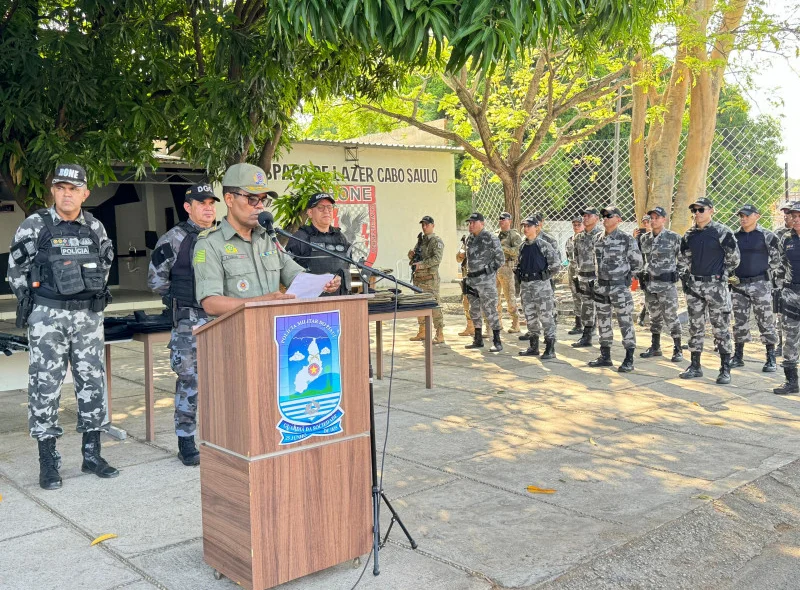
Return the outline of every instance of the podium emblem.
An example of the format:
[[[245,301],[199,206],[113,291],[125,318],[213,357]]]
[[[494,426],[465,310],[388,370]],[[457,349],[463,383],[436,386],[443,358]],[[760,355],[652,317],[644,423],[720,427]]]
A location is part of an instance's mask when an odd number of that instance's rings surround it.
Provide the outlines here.
[[[314,436],[329,436],[342,431],[341,420],[344,412],[341,407],[340,328],[340,316],[338,311],[275,317],[275,340],[277,344],[278,389],[277,396],[278,407],[282,418],[277,427],[282,436],[281,445],[296,443]]]

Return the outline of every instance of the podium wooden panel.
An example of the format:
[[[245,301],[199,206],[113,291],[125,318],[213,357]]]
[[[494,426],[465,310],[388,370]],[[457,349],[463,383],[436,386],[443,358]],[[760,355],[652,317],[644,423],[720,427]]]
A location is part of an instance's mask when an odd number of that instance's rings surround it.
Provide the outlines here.
[[[372,528],[368,366],[369,344],[366,295],[249,303],[197,329],[198,369],[198,426],[201,439],[201,492],[205,562],[245,588],[268,588],[362,555],[370,551]],[[298,442],[281,445],[282,436],[277,427],[282,418],[278,405],[278,346],[275,340],[275,317],[329,312],[339,310],[340,324],[341,431],[331,435],[310,437]]]

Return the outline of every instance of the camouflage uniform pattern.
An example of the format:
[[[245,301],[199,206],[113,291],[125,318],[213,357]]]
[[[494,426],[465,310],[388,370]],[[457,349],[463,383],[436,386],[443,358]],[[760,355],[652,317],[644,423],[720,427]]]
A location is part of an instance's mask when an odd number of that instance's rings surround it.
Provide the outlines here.
[[[613,341],[612,313],[615,313],[622,337],[624,349],[636,348],[636,339],[633,321],[633,301],[630,289],[630,280],[632,275],[640,271],[642,264],[642,256],[634,237],[616,228],[612,233],[602,235],[596,240],[595,245],[598,280],[595,285],[595,304],[599,335],[600,346],[610,346]]]
[[[745,343],[751,341],[750,320],[750,314],[751,308],[759,329],[761,342],[765,345],[777,345],[778,341],[775,317],[772,306],[772,284],[770,278],[754,282],[742,283],[731,287],[731,295],[734,319],[733,337],[735,343]],[[764,270],[772,277],[776,276],[781,267],[780,254],[776,235],[758,225],[754,231],[760,231],[764,233],[765,240],[769,254],[769,268]]]
[[[196,339],[192,333],[193,328],[201,326],[209,321],[208,317],[194,309],[189,309],[189,317],[180,319],[173,325],[169,345],[171,366],[176,375],[174,424],[177,436],[182,437],[194,436],[196,432],[197,390],[197,362]],[[169,254],[156,266],[151,259],[148,271],[148,287],[163,296],[168,295],[170,287],[170,271],[175,263],[183,241],[188,234],[183,228],[176,226],[158,240],[156,250],[166,244],[170,246],[164,250]],[[190,220],[188,222],[197,228],[202,229]]]
[[[603,234],[604,230],[601,224],[597,223],[590,232],[585,230],[574,237],[574,247],[576,266],[575,270],[578,282],[577,293],[580,304],[578,311],[584,326],[590,327],[595,325],[595,304],[592,294],[596,277],[595,254],[595,241]]]
[[[785,271],[782,259],[781,260],[781,264],[772,279],[772,283],[773,289],[777,291],[779,297],[781,296],[784,282],[785,280]],[[778,309],[774,313],[776,320],[776,327],[781,339],[784,332],[783,314],[778,305]],[[780,255],[780,248],[785,236],[790,234],[791,229],[784,226],[778,229],[774,232],[776,236]]]
[[[413,284],[425,291],[434,295],[436,301],[440,306],[440,285],[439,266],[441,262],[444,250],[443,240],[434,234],[429,235],[423,235],[421,247],[422,258],[413,274]],[[443,316],[441,307],[433,308],[432,317],[434,327],[438,330],[444,328]],[[420,326],[424,325],[424,318],[422,317],[417,319]]]
[[[800,292],[790,288],[794,280],[800,282],[800,277],[794,278],[788,256],[794,250],[800,249],[800,238],[795,230],[787,230],[779,241],[779,248],[784,279],[783,287],[781,292],[784,328],[783,367],[797,367],[798,353],[800,349]]]
[[[681,327],[678,317],[678,295],[676,282],[656,280],[652,277],[676,272],[676,279],[684,270],[678,267],[681,238],[679,234],[665,228],[655,235],[651,232],[643,234],[640,241],[642,253],[645,262],[643,270],[647,277],[645,296],[646,306],[650,315],[651,321],[650,331],[654,334],[660,334],[667,327],[672,338],[677,338],[681,336]]]
[[[31,437],[41,440],[61,436],[64,432],[58,423],[61,388],[66,375],[67,363],[71,364],[78,409],[77,431],[81,432],[108,430],[107,403],[105,384],[105,356],[103,322],[103,313],[86,310],[71,311],[52,308],[36,304],[28,319],[29,357],[29,425]],[[11,289],[18,298],[22,298],[27,287],[39,233],[45,226],[41,216],[35,212],[21,223],[11,242],[11,250],[19,243],[26,243],[26,257],[19,260],[10,255],[8,261],[8,279]],[[76,221],[81,224],[88,224],[99,238],[101,257],[107,280],[113,254],[112,245],[102,224],[96,218],[89,222],[82,212]],[[56,225],[63,222],[52,206],[48,211]]]
[[[528,334],[538,337],[543,330],[545,339],[556,339],[556,324],[554,311],[556,307],[555,298],[550,279],[540,280],[521,281],[521,300],[527,324]],[[557,251],[547,242],[541,239],[541,233],[535,241],[539,246],[541,252],[548,262],[548,268],[551,274],[558,271],[560,264],[560,257]],[[527,238],[520,247],[533,243]]]
[[[726,277],[732,275],[740,262],[740,255],[736,241],[730,229],[719,223],[712,220],[705,228],[716,228],[719,233],[721,246],[724,251],[724,271],[726,276],[722,281],[708,282],[699,282],[690,277],[688,281],[689,290],[684,288],[688,312],[690,337],[688,344],[690,352],[703,352],[704,343],[706,312],[712,327],[712,332],[718,351],[722,354],[732,354],[730,323],[731,299]],[[692,232],[703,231],[694,224],[682,238],[681,245],[682,266],[691,273],[691,252],[688,246],[688,238]]]
[[[575,279],[577,276],[577,264],[575,254],[574,242],[576,235],[574,234],[568,238],[565,245],[565,252],[568,263],[567,270],[567,275],[570,291],[572,296],[574,315],[580,315],[580,301],[575,284]]]
[[[513,322],[517,323],[519,319],[516,301],[516,292],[514,270],[516,266],[519,252],[519,248],[523,240],[522,236],[515,230],[511,229],[507,231],[499,231],[498,236],[505,258],[505,263],[497,270],[497,279],[498,301],[497,310],[500,317],[502,317],[502,300],[505,298],[507,310]]]
[[[467,277],[467,286],[478,294],[468,294],[470,309],[470,316],[476,329],[482,328],[482,312],[486,317],[492,330],[500,330],[500,321],[497,309],[498,298],[496,278],[496,271],[503,266],[505,259],[499,239],[485,229],[476,235],[469,235],[466,242],[467,252],[467,265],[468,273],[479,272],[488,269],[486,273],[473,277]]]

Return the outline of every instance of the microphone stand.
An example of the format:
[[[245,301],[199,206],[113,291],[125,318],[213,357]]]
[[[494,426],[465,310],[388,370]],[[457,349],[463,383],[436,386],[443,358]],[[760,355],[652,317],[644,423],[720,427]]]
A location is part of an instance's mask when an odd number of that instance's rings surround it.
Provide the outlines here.
[[[370,434],[373,518],[373,575],[377,577],[380,573],[379,562],[379,553],[383,548],[395,522],[399,525],[409,542],[412,549],[416,549],[418,545],[412,537],[383,491],[378,473],[374,401],[373,380],[373,371],[370,353],[368,357],[369,363],[369,395],[370,417]],[[345,255],[332,252],[321,246],[296,237],[280,228],[272,226],[267,228],[268,235],[277,243],[276,233],[304,244],[315,250],[325,253],[355,266],[363,273],[376,275],[406,287],[415,292],[422,293],[422,289],[397,279],[393,276],[368,266],[361,261],[356,261]],[[392,514],[385,536],[381,540],[380,525],[380,503],[382,499]],[[395,298],[395,309],[397,303]]]

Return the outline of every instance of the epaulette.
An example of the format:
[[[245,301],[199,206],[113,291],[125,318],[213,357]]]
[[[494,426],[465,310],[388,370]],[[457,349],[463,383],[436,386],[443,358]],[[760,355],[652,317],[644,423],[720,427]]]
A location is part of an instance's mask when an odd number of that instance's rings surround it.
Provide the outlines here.
[[[218,230],[220,226],[218,225],[208,228],[198,233],[198,241],[199,239],[203,239],[205,238],[212,233]]]

